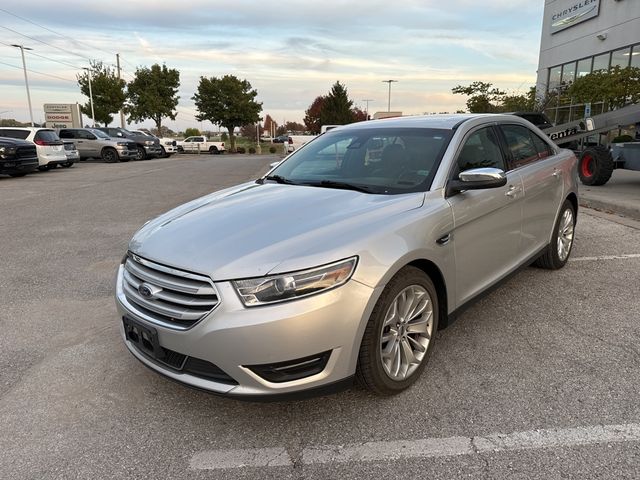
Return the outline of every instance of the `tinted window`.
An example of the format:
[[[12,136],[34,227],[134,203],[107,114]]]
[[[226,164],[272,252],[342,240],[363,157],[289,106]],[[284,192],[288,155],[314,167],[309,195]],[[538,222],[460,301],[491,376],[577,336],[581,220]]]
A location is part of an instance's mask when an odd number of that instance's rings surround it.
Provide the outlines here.
[[[523,126],[517,125],[502,125],[501,128],[503,132],[514,163],[514,167],[519,167],[537,160],[538,158],[538,153],[536,148],[533,143],[529,129]]]
[[[554,154],[554,152],[548,144],[537,135],[533,132],[530,132],[533,142],[538,154],[539,158],[545,158]]]
[[[97,137],[105,139],[110,139],[111,137],[103,131],[95,129],[91,129],[90,132],[94,134]]]
[[[39,130],[35,135],[34,139],[43,141],[48,142],[56,142],[60,140],[60,139],[56,133],[52,130]]]
[[[475,168],[497,168],[506,171],[504,159],[501,151],[493,128],[487,127],[479,130],[471,134],[465,142],[458,157],[458,167],[460,172]]]
[[[0,136],[8,137],[13,138],[19,139],[23,139],[23,140],[27,138],[30,132],[25,130],[9,129],[0,129]]]
[[[70,130],[60,130],[59,135],[60,138],[63,139],[70,139],[75,138],[74,131]]]
[[[390,194],[424,191],[429,188],[451,135],[451,131],[442,129],[402,128],[372,128],[362,129],[335,130],[319,136],[294,153],[272,172],[298,184],[319,185],[321,181],[340,182],[366,188],[373,193]]]

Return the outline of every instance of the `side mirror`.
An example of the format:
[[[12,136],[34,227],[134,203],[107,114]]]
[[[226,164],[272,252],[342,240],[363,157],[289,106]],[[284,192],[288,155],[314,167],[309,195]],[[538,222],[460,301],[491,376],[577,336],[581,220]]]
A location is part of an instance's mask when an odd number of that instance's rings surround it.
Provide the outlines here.
[[[123,137],[123,134],[121,132],[117,132],[117,136],[119,137]]]
[[[476,168],[461,172],[458,179],[449,181],[446,188],[446,196],[448,197],[466,190],[472,190],[496,188],[506,185],[507,181],[507,176],[503,170],[494,168]]]

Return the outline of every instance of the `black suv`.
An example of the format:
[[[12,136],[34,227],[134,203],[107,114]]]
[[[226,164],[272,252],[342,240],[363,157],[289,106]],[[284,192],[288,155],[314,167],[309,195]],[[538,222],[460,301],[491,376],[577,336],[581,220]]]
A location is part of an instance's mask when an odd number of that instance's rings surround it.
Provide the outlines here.
[[[136,143],[137,147],[137,154],[135,158],[138,160],[142,160],[150,158],[159,157],[162,155],[162,151],[159,140],[148,136],[134,133],[122,128],[110,127],[96,127],[97,130],[100,130],[106,133],[111,137],[118,139],[127,139]]]
[[[13,177],[20,177],[37,170],[39,164],[38,161],[37,151],[35,145],[31,142],[12,138],[0,137],[0,174],[7,174]]]

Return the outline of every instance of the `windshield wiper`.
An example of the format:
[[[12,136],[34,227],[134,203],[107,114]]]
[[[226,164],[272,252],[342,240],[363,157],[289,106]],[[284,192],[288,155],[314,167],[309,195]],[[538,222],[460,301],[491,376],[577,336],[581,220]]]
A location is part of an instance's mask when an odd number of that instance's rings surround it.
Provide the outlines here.
[[[269,175],[265,177],[256,181],[261,184],[266,180],[271,180],[276,182],[280,184],[286,184],[297,185],[297,183],[286,178],[280,175]]]
[[[370,187],[363,185],[354,184],[345,182],[328,180],[323,180],[319,182],[312,182],[304,183],[304,185],[311,186],[316,186],[330,188],[343,189],[348,190],[352,190],[365,193],[379,193]]]

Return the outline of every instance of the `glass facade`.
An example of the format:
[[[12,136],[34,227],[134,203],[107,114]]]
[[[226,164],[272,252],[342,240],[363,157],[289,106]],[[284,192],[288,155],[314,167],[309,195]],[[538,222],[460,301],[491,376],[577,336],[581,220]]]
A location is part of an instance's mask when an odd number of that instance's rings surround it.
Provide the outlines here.
[[[593,60],[593,64],[592,71],[594,72],[600,70],[607,70],[609,67],[610,52],[605,54],[602,54],[594,57]]]
[[[640,44],[633,46],[633,48],[631,54],[631,66],[633,67],[640,68]]]
[[[571,62],[563,65],[562,70],[562,75],[561,80],[564,85],[569,84],[575,80],[576,64],[575,62]]]
[[[617,50],[612,52],[611,59],[611,67],[619,66],[621,68],[625,68],[629,66],[630,59],[630,55],[631,47],[626,47],[628,48]]]
[[[579,78],[591,73],[592,58],[590,56],[590,58],[579,60],[577,64],[577,71],[576,75],[578,79]]]

